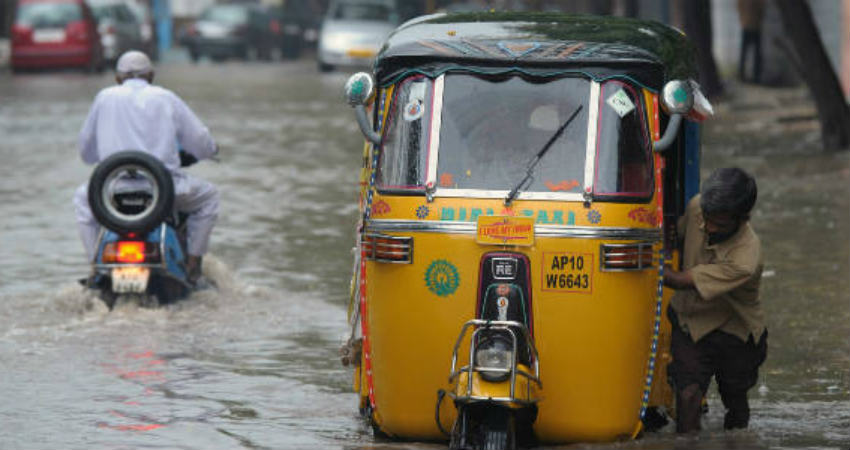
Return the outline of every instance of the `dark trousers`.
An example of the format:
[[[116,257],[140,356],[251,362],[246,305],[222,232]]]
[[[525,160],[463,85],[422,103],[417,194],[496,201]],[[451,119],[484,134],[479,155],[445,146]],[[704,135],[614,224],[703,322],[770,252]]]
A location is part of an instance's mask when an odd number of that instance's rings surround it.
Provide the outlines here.
[[[746,74],[746,69],[747,57],[750,47],[753,47],[754,52],[753,73],[752,81],[758,83],[761,79],[762,62],[761,41],[761,31],[744,29],[742,33],[739,66],[739,79],[743,81],[747,81]]]
[[[716,380],[721,398],[726,411],[724,422],[724,429],[746,428],[749,422],[750,410],[746,392],[756,384],[758,376],[758,369],[765,359],[767,351],[767,330],[756,343],[751,335],[746,343],[736,336],[717,330],[706,335],[696,342],[679,327],[674,310],[668,308],[668,316],[673,324],[672,331],[671,349],[673,360],[668,367],[668,374],[676,396],[677,432],[683,433],[700,430],[701,401],[706,392],[712,377]]]

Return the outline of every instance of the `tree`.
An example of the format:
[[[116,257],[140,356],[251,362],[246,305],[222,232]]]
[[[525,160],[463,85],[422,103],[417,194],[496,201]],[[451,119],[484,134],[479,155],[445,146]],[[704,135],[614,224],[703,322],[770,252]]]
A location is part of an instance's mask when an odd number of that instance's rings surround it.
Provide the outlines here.
[[[697,65],[699,69],[699,80],[703,92],[709,97],[714,97],[720,94],[723,89],[713,54],[713,39],[710,0],[682,0],[680,4],[682,11],[684,30],[696,47]]]
[[[791,44],[791,57],[796,59],[795,64],[813,96],[816,104],[821,126],[823,148],[827,151],[833,151],[841,149],[850,149],[850,107],[847,103],[838,79],[826,53],[823,45],[809,5],[805,0],[776,0],[783,24]]]

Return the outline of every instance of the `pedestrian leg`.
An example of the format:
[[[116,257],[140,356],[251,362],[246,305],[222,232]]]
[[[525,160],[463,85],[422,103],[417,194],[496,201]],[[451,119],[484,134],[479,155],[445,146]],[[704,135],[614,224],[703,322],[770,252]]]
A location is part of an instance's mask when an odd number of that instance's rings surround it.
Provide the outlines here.
[[[723,404],[726,409],[724,420],[724,429],[730,430],[734,429],[747,428],[750,416],[750,408],[746,393],[756,384],[758,377],[758,369],[765,359],[766,353],[766,332],[757,346],[751,335],[747,343],[732,334],[719,333],[724,351],[719,361],[718,371],[715,377]]]

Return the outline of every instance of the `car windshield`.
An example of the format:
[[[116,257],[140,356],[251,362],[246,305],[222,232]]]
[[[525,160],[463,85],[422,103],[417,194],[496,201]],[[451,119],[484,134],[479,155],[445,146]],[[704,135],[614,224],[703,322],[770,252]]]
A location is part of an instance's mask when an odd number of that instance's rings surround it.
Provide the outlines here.
[[[17,24],[38,28],[55,27],[64,27],[70,22],[82,20],[82,13],[80,8],[77,4],[71,3],[26,3],[21,5],[17,13]]]
[[[134,16],[139,22],[146,22],[148,18],[148,14],[145,8],[139,4],[134,3],[130,3],[127,5]]]
[[[336,8],[332,16],[333,19],[338,20],[367,21],[381,21],[386,22],[390,20],[392,10],[387,5],[372,3],[339,3]]]
[[[439,142],[440,146],[436,178],[437,187],[445,189],[466,189],[496,191],[510,190],[523,178],[531,161],[576,110],[581,108],[574,120],[556,140],[533,170],[531,183],[523,190],[533,192],[564,193],[581,193],[584,185],[585,163],[590,82],[581,78],[568,78],[533,80],[517,76],[494,78],[455,74],[446,76]]]
[[[242,24],[248,22],[248,11],[244,8],[236,6],[220,6],[209,9],[202,15],[201,19],[203,20],[232,25]]]
[[[100,22],[105,19],[116,19],[116,13],[111,5],[92,5],[91,9],[92,13],[96,20]]]

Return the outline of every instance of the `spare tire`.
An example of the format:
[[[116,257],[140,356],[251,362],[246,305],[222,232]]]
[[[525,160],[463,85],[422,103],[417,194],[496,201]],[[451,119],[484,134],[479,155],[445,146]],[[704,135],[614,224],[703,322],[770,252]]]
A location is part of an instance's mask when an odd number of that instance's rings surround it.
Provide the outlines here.
[[[163,222],[173,212],[174,198],[174,183],[170,173],[161,161],[149,154],[139,151],[122,151],[109,156],[99,163],[93,172],[88,185],[88,199],[94,216],[100,224],[117,233],[122,234],[133,232],[141,234],[149,232]],[[116,191],[122,188],[120,184],[134,196],[131,200],[121,198]],[[126,206],[131,201],[134,205]]]

